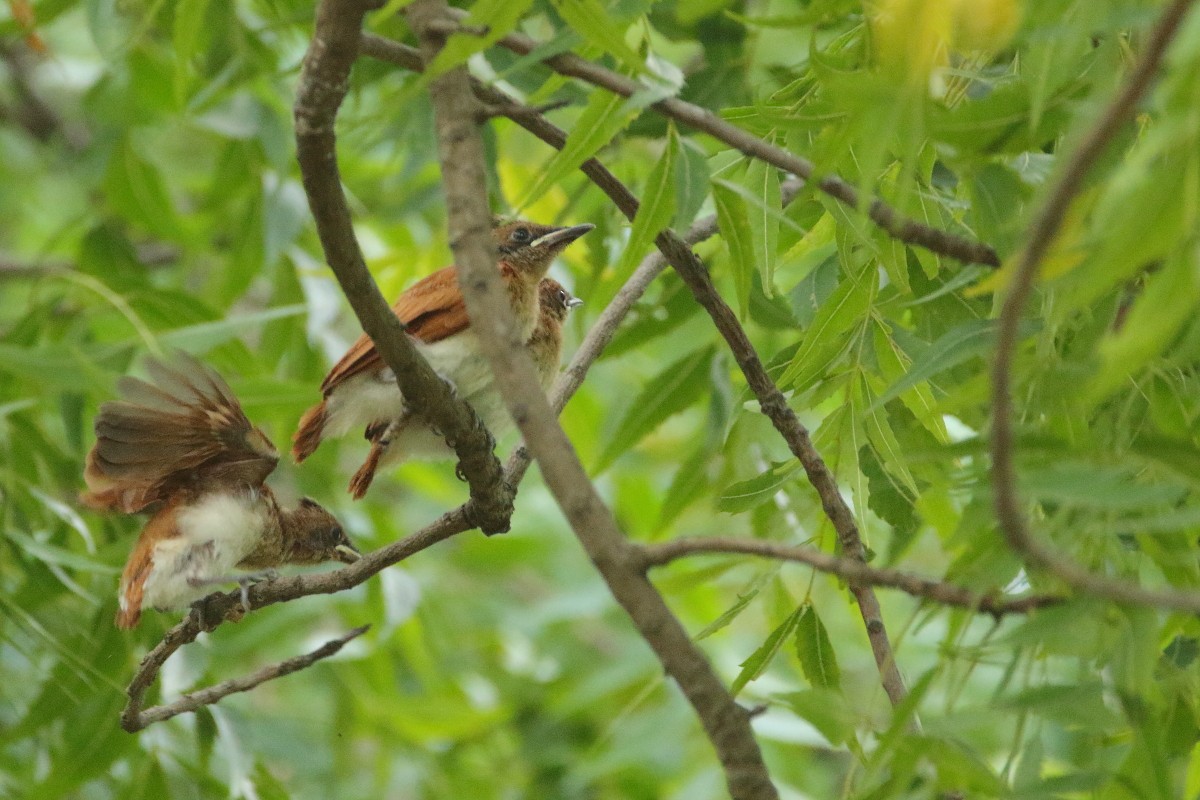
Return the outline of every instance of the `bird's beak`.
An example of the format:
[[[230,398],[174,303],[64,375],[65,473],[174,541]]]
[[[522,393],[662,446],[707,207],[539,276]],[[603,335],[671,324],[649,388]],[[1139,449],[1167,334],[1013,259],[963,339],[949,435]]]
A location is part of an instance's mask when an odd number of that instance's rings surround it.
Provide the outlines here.
[[[563,247],[579,238],[593,229],[595,225],[586,223],[579,225],[556,229],[536,239],[530,243],[529,247],[544,247],[548,248]]]
[[[574,309],[583,305],[584,301],[576,297],[572,297],[566,302],[566,306],[568,310]]]
[[[334,547],[334,558],[343,563],[351,564],[356,562],[362,558],[362,554],[350,545],[341,544]]]

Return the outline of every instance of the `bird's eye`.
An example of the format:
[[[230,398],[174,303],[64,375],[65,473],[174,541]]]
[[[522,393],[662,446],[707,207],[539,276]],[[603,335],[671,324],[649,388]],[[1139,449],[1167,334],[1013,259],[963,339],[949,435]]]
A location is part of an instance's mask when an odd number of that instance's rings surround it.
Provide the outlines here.
[[[526,228],[522,227],[518,227],[512,232],[511,237],[512,240],[518,243],[526,243],[530,241],[531,237],[530,231]]]
[[[564,290],[560,290],[558,294],[560,302],[565,305],[569,302],[569,294]]]

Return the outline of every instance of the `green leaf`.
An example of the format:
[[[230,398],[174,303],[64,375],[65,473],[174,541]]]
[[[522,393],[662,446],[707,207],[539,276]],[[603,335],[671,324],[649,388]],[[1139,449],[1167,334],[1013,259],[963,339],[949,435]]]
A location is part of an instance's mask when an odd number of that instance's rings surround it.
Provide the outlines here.
[[[804,610],[803,606],[798,608],[790,615],[769,635],[767,639],[751,656],[741,663],[742,669],[731,684],[731,693],[736,696],[747,683],[757,678],[764,672],[787,639],[795,629]]]
[[[800,466],[798,459],[792,459],[784,462],[774,463],[769,470],[753,478],[735,483],[725,488],[717,499],[716,510],[728,513],[742,513],[772,499],[788,481]]]
[[[1048,467],[1022,469],[1020,480],[1022,492],[1043,502],[1050,502],[1072,507],[1124,511],[1140,509],[1159,510],[1170,507],[1181,501],[1188,494],[1188,487],[1180,483],[1174,484],[1162,481],[1151,483],[1141,481],[1133,469],[1126,467],[1111,467],[1074,461],[1062,460]]]
[[[955,327],[941,336],[914,359],[906,375],[894,383],[875,400],[871,407],[878,408],[912,388],[943,372],[969,360],[989,353],[993,346],[995,331],[995,322],[991,320],[974,320]]]
[[[823,688],[836,689],[840,687],[840,671],[832,645],[825,627],[811,603],[807,603],[801,608],[802,612],[795,628],[794,644],[804,674],[814,688]]]
[[[268,321],[298,316],[307,312],[307,306],[300,304],[265,309],[257,312],[229,317],[221,320],[199,323],[170,330],[159,333],[157,339],[164,348],[177,348],[197,352],[203,352],[236,338],[239,334],[255,329]]]
[[[1101,369],[1090,381],[1085,391],[1089,401],[1096,404],[1126,383],[1131,375],[1137,375],[1150,360],[1158,356],[1172,343],[1184,324],[1194,319],[1194,310],[1200,299],[1200,271],[1196,265],[1194,252],[1190,247],[1186,253],[1177,253],[1167,260],[1162,269],[1150,277],[1121,328],[1105,337],[1099,344],[1098,353],[1102,361]]]
[[[781,565],[777,562],[757,574],[738,594],[738,601],[723,613],[719,617],[696,634],[694,638],[698,641],[706,638],[726,627],[744,611],[759,594],[768,581],[776,575]]]
[[[669,417],[687,408],[703,396],[709,385],[709,366],[715,352],[711,346],[696,351],[673,363],[648,382],[631,405],[599,458],[595,471],[600,472]]]
[[[117,212],[141,224],[154,234],[169,239],[180,239],[183,235],[183,229],[164,179],[158,168],[139,154],[138,149],[132,141],[127,139],[113,152],[105,182],[106,198]]]
[[[745,186],[756,198],[757,202],[749,204],[747,211],[754,253],[764,292],[768,298],[775,294],[774,276],[779,246],[779,234],[782,202],[777,168],[755,158],[749,164],[745,178]]]
[[[824,688],[814,688],[803,691],[789,693],[779,696],[797,716],[813,725],[821,735],[833,745],[849,744],[853,741],[855,727],[857,720],[853,709],[840,692]]]
[[[627,102],[625,98],[602,89],[593,89],[586,107],[570,132],[562,149],[556,154],[542,171],[539,177],[517,205],[521,208],[527,207],[542,197],[550,188],[559,184],[563,178],[593,156],[632,121],[639,109]]]
[[[680,137],[673,125],[670,130],[670,135],[677,145],[678,153],[674,170],[676,215],[672,227],[680,231],[686,230],[695,219],[708,194],[709,186],[708,160],[702,150],[688,138]]]
[[[868,268],[855,277],[847,277],[842,280],[829,298],[820,308],[805,333],[800,347],[779,382],[783,386],[803,391],[822,375],[845,346],[844,334],[865,320],[876,291],[878,278],[875,270]]]
[[[679,148],[678,137],[672,133],[660,158],[651,171],[644,188],[642,198],[631,229],[630,236],[621,259],[616,269],[618,274],[625,275],[643,256],[660,230],[668,228],[675,213],[674,196],[674,165],[677,159]]]
[[[470,8],[469,14],[462,24],[469,26],[484,26],[488,31],[483,37],[471,32],[453,34],[427,67],[424,74],[428,78],[432,78],[466,62],[473,54],[486,50],[506,35],[513,31],[531,4],[533,0],[478,0]]]
[[[185,105],[197,72],[196,65],[198,58],[206,44],[206,36],[210,34],[210,27],[205,24],[205,17],[209,7],[209,0],[179,0],[175,5],[172,41],[175,57],[174,87],[176,104],[181,108]]]
[[[627,26],[620,26],[609,11],[596,0],[551,0],[555,9],[571,28],[600,50],[613,56],[637,73],[644,72],[644,59],[640,56],[626,43],[624,34]]]
[[[709,483],[705,468],[713,452],[709,442],[701,442],[699,446],[682,462],[665,494],[657,523],[658,529],[665,529],[690,505],[698,499]]]
[[[715,180],[712,184],[713,196],[721,235],[729,247],[730,259],[741,318],[745,319],[748,312],[751,278],[755,268],[754,236],[750,229],[749,214],[744,200],[736,191]]]

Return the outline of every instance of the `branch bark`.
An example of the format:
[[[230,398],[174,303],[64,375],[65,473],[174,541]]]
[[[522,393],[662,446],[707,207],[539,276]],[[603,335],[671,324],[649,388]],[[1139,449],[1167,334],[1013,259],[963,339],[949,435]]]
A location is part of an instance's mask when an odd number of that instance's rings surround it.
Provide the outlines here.
[[[687,538],[640,547],[647,567],[662,566],[684,557],[695,555],[741,554],[806,564],[819,571],[835,575],[858,584],[891,588],[944,605],[990,614],[997,619],[1009,614],[1022,614],[1063,602],[1066,598],[1050,595],[1030,595],[1018,597],[1007,597],[993,592],[983,593],[945,582],[932,580],[898,570],[874,568],[854,558],[840,558],[810,547],[791,546],[774,542],[750,539],[713,537],[709,538]]]
[[[356,628],[308,653],[267,666],[247,676],[232,679],[196,692],[185,694],[176,701],[147,709],[128,717],[122,715],[122,727],[129,732],[136,732],[150,725],[215,703],[231,694],[248,691],[265,682],[297,672],[337,653],[350,641],[367,632],[370,625]]]
[[[368,271],[354,233],[351,217],[342,188],[335,150],[335,118],[347,91],[350,68],[358,54],[362,18],[372,5],[362,0],[324,0],[318,7],[315,32],[302,67],[294,110],[298,158],[305,188],[326,259],[361,324],[395,376],[406,403],[446,434],[447,441],[455,450],[470,487],[472,524],[489,534],[508,531],[513,508],[513,491],[503,480],[501,464],[492,452],[494,441],[467,402],[457,398],[448,385],[438,377],[415,348]]]
[[[537,382],[533,366],[523,348],[511,334],[513,322],[494,267],[494,253],[483,245],[488,223],[482,140],[474,121],[476,105],[467,73],[460,66],[433,79],[431,86],[440,157],[457,263],[472,287],[478,284],[481,290],[464,293],[472,320],[497,317],[496,327],[505,337],[481,337],[499,389],[533,454],[538,460],[545,480],[582,545],[613,594],[693,706],[724,767],[728,787],[733,798],[777,798],[745,711],[737,705],[717,674],[642,571],[635,554],[587,476]],[[444,44],[444,34],[437,30],[436,20],[448,18],[445,0],[418,0],[408,7],[408,17],[421,42],[427,60]]]
[[[1031,224],[998,319],[997,345],[992,370],[993,429],[990,443],[994,499],[998,522],[1009,544],[1028,565],[1045,569],[1076,589],[1100,598],[1200,614],[1200,592],[1147,589],[1132,583],[1097,574],[1033,536],[1018,497],[1013,424],[1012,365],[1019,338],[1019,322],[1032,290],[1037,271],[1085,177],[1121,127],[1134,117],[1138,103],[1150,87],[1167,48],[1195,0],[1174,0],[1163,12],[1149,34],[1142,53],[1128,79],[1060,171],[1041,210]]]

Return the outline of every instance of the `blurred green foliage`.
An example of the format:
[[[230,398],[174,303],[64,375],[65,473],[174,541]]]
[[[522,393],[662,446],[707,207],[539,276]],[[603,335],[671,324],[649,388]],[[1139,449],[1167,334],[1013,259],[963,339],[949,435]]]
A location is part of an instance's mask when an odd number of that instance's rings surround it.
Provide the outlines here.
[[[167,698],[308,649],[352,625],[373,622],[370,634],[316,667],[131,737],[116,722],[135,663],[175,619],[156,613],[128,636],[112,628],[117,575],[140,521],[86,513],[75,503],[94,412],[142,355],[179,347],[202,356],[228,377],[252,416],[282,447],[325,370],[358,331],[321,258],[293,157],[290,104],[314,9],[302,0],[42,0],[32,4],[47,54],[32,52],[17,21],[0,19],[0,798],[723,798],[723,777],[694,716],[611,600],[532,472],[508,536],[460,535],[349,593],[273,606],[184,649],[166,666],[158,693]],[[1006,278],[892,242],[856,214],[810,188],[780,212],[780,174],[644,109],[655,97],[675,93],[815,162],[931,225],[984,239],[1010,258],[1051,174],[1126,72],[1160,3],[1143,0],[1072,0],[909,3],[905,0],[646,0],[479,3],[477,13],[499,34],[514,27],[639,77],[649,89],[632,104],[555,76],[537,63],[463,40],[449,57],[535,102],[569,100],[553,117],[572,133],[573,159],[559,158],[504,119],[487,126],[496,210],[599,227],[555,269],[587,303],[570,321],[568,352],[649,248],[652,230],[716,212],[728,234],[698,247],[851,500],[875,559],[983,590],[1059,588],[1023,573],[996,531],[986,478],[987,373],[997,290]],[[689,560],[655,574],[657,584],[745,704],[768,706],[754,724],[785,797],[924,798],[959,789],[971,797],[1173,798],[1200,794],[1196,620],[1080,600],[1025,618],[996,621],[880,593],[922,730],[888,709],[857,612],[839,583],[796,566],[726,557]],[[1198,216],[1200,194],[1200,17],[1192,15],[1140,117],[1111,148],[1072,209],[1032,306],[1017,367],[1021,483],[1038,532],[1095,570],[1153,584],[1197,587],[1200,471]],[[681,283],[667,272],[637,307],[564,415],[564,425],[632,539],[721,534],[836,547],[812,488],[753,402],[732,359]],[[340,163],[369,263],[388,296],[448,261],[432,127],[422,79],[364,58],[339,121]],[[282,465],[275,485],[331,505],[364,548],[400,538],[466,498],[449,464],[411,464],[381,479],[361,504],[342,492],[366,447],[350,438],[324,447],[302,470]],[[631,227],[573,167],[594,152],[649,203]],[[411,41],[396,2],[369,17],[372,31]]]

